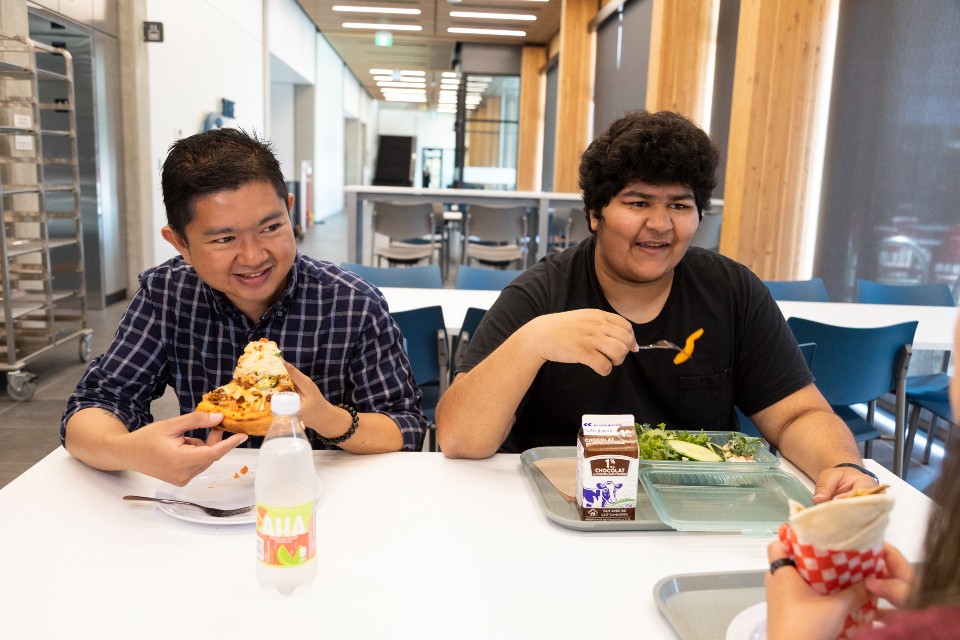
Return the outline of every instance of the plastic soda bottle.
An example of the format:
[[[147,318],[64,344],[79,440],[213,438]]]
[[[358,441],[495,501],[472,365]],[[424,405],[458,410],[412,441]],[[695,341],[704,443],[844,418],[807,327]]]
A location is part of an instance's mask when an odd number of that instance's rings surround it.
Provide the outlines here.
[[[282,595],[290,595],[297,587],[310,585],[316,573],[315,503],[317,488],[317,478],[313,462],[312,449],[299,419],[300,396],[292,391],[273,394],[271,401],[272,424],[261,446],[255,480],[257,552],[257,573],[259,581],[264,587],[277,589]]]

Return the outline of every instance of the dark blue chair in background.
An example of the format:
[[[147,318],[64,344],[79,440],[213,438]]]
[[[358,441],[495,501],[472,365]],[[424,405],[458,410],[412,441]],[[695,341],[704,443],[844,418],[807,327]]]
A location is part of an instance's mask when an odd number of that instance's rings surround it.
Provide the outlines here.
[[[523,271],[519,270],[506,270],[472,267],[468,265],[460,265],[457,269],[455,288],[460,289],[491,290],[501,290]]]
[[[756,426],[746,415],[741,412],[739,408],[736,409],[739,425],[739,431],[747,435],[755,437],[762,437]],[[803,343],[798,345],[801,353],[808,367],[812,369],[812,365],[817,345],[814,343]],[[775,451],[774,445],[770,445],[770,450]]]
[[[455,373],[457,368],[463,360],[466,349],[475,332],[485,315],[486,310],[478,308],[470,307],[467,311],[459,332],[454,341],[451,351],[451,380]]]
[[[423,393],[422,409],[430,425],[429,432],[429,451],[437,451],[435,424],[435,412],[438,401],[449,385],[450,371],[449,343],[442,309],[440,305],[390,313],[402,332],[404,340],[404,349],[410,362],[415,381]]]
[[[376,267],[346,262],[339,265],[344,269],[355,273],[371,284],[377,287],[443,288],[443,281],[439,264],[407,267]]]
[[[799,343],[811,342],[816,344],[816,354],[811,368],[817,387],[837,414],[848,426],[857,442],[864,442],[864,457],[871,457],[873,440],[882,436],[873,424],[877,399],[894,390],[896,398],[893,473],[903,478],[904,447],[906,432],[906,378],[917,321],[877,328],[856,328],[836,326],[791,316],[787,322]],[[865,420],[849,406],[866,402],[867,414]]]
[[[906,393],[908,405],[911,409],[906,449],[907,461],[912,451],[912,447],[920,419],[921,412],[925,409],[931,413],[922,463],[929,463],[933,441],[937,431],[939,417],[955,424],[949,409],[948,390],[950,379],[948,374],[951,351],[944,351],[939,373],[907,376]],[[892,285],[860,279],[857,283],[856,302],[868,304],[886,304],[936,306],[955,306],[956,304],[949,286],[943,283],[936,284]]]
[[[764,281],[775,300],[790,301],[829,302],[829,296],[823,280],[818,278],[807,280],[785,281]]]

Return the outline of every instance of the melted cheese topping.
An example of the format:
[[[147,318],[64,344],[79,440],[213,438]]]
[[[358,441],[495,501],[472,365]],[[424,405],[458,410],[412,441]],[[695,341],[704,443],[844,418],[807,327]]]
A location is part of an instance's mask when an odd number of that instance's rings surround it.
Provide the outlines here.
[[[273,341],[263,339],[249,343],[239,359],[233,378],[239,380],[251,374],[258,380],[266,378],[271,378],[275,379],[287,375],[278,345]]]

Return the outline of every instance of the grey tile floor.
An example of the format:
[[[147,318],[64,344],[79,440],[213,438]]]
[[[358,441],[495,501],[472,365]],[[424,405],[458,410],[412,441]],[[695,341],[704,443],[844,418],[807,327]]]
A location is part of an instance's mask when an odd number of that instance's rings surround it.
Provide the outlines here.
[[[0,385],[0,489],[60,445],[59,436],[60,418],[66,401],[86,367],[78,358],[78,344],[68,342],[32,360],[25,369],[38,375],[34,398],[27,402],[15,402],[5,392],[5,378]],[[346,217],[339,213],[308,229],[299,246],[301,253],[338,264],[346,259]],[[88,323],[94,331],[92,349],[94,355],[102,353],[112,340],[118,322],[126,307],[126,302],[120,302],[104,309],[88,311]],[[928,466],[912,461],[908,477],[909,483],[927,492],[940,469],[943,450],[935,446],[932,461]],[[155,402],[152,409],[156,418],[176,416],[177,405],[170,393]],[[892,444],[878,441],[874,446],[873,458],[888,468],[892,465]],[[922,444],[918,443],[916,449],[922,451]]]

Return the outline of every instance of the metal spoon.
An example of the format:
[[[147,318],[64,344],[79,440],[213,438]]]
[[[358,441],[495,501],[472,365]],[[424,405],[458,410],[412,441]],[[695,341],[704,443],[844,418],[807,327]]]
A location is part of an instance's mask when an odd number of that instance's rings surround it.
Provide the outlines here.
[[[124,500],[157,502],[167,504],[180,504],[195,507],[214,517],[228,517],[237,515],[248,512],[254,508],[254,505],[231,509],[222,509],[209,507],[186,501],[133,495],[124,495]]]

